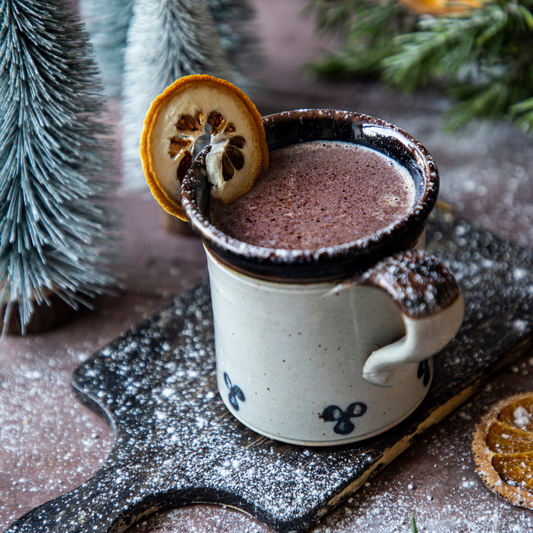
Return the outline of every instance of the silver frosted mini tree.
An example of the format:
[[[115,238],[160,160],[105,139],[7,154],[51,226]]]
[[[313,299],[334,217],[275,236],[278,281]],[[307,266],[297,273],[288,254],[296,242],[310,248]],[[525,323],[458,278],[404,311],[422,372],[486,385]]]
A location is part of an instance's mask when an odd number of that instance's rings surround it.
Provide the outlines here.
[[[218,33],[210,10],[205,0],[137,0],[134,6],[133,16],[128,32],[128,43],[126,48],[122,111],[122,157],[125,187],[130,191],[147,190],[139,154],[139,143],[144,119],[152,101],[169,85],[181,76],[200,73],[211,75],[231,80],[231,67],[227,59],[225,50],[221,47]]]
[[[127,33],[132,15],[134,0],[80,0],[78,5],[82,19],[90,36],[98,66],[100,70],[104,85],[104,93],[111,97],[118,97],[121,92],[124,61],[124,54]]]
[[[36,306],[49,304],[54,294],[73,307],[106,290],[115,282],[109,266],[113,230],[112,210],[105,205],[113,187],[104,173],[106,128],[101,119],[104,109],[100,83],[87,36],[67,0],[0,0],[0,302],[5,308],[4,328],[12,310],[18,308],[22,327],[28,324]]]

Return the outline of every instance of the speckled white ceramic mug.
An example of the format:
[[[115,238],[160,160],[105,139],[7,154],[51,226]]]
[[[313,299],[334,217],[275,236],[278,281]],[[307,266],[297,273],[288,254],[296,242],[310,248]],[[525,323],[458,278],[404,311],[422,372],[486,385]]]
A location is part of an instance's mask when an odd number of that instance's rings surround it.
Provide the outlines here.
[[[456,280],[441,262],[423,251],[425,222],[435,203],[438,190],[438,175],[434,162],[423,146],[403,131],[383,121],[355,113],[327,110],[301,110],[265,117],[264,122],[269,149],[309,140],[328,139],[362,144],[384,152],[404,166],[412,175],[417,193],[414,207],[404,219],[369,238],[315,251],[273,250],[244,244],[223,234],[208,221],[209,186],[205,176],[205,159],[200,155],[182,183],[182,204],[190,224],[201,235],[207,253],[214,319],[218,387],[221,397],[234,416],[252,430],[277,440],[300,445],[337,445],[365,439],[389,429],[407,417],[426,396],[432,377],[432,357],[454,337],[462,322],[464,305]]]

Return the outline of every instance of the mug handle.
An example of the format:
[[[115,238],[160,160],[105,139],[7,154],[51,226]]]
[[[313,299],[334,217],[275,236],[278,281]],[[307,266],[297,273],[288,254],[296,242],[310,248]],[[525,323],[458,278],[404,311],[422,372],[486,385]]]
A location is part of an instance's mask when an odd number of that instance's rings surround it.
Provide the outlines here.
[[[424,360],[439,352],[458,332],[464,317],[464,301],[457,282],[446,266],[433,256],[421,250],[408,250],[396,254],[381,261],[362,275],[354,284],[361,286],[374,287],[384,291],[393,299],[400,309],[405,327],[405,336],[393,343],[371,353],[363,368],[363,378],[376,385],[391,386],[400,382],[410,371],[413,364]]]

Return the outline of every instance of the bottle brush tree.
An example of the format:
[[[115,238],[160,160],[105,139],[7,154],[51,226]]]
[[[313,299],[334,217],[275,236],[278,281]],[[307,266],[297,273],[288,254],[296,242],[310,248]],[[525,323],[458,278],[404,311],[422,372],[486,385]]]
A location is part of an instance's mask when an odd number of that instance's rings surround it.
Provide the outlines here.
[[[115,283],[110,264],[114,225],[112,211],[106,204],[113,187],[104,171],[106,128],[102,120],[104,106],[99,79],[88,38],[67,0],[0,0],[0,302],[5,308],[4,329],[13,310],[18,309],[22,327],[27,326],[36,307],[48,305],[57,296],[74,308],[88,299],[107,290]]]
[[[127,32],[132,15],[134,0],[80,0],[79,5],[80,14],[91,39],[96,59],[104,85],[104,93],[111,97],[118,97],[121,93],[124,56]]]
[[[253,23],[255,12],[248,0],[206,0],[211,12],[219,35],[220,45],[225,51],[232,70],[233,82],[242,88],[248,85],[247,74],[257,69],[262,60],[259,50],[259,39],[254,30]]]
[[[97,61],[104,83],[105,93],[110,96],[118,96],[121,91],[127,33],[133,13],[134,0],[79,0],[79,9],[94,48]],[[246,72],[258,64],[258,40],[251,26],[254,15],[254,11],[247,0],[206,0],[219,36],[219,44],[223,49],[232,67],[235,82],[238,83]],[[182,39],[191,38],[187,35],[182,35]],[[187,12],[183,16],[187,18]]]
[[[251,16],[251,12],[243,0],[175,0],[137,0],[134,6],[133,15],[128,31],[123,88],[122,131],[122,154],[125,188],[131,191],[147,190],[139,156],[139,142],[144,118],[153,99],[178,78],[186,75],[197,74],[209,74],[235,83],[239,83],[246,55],[252,49],[254,38],[239,28],[236,17],[240,16],[243,24]]]

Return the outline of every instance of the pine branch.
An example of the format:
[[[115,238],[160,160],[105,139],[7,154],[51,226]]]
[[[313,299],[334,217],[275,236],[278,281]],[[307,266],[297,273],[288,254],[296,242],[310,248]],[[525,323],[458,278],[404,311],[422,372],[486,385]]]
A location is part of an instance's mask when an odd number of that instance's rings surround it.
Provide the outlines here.
[[[66,0],[0,0],[0,7],[0,177],[0,303],[17,303],[22,324],[28,324],[35,304],[48,303],[49,290],[54,292],[75,308],[87,298],[106,291],[115,280],[105,263],[110,261],[111,233],[114,219],[105,202],[113,187],[103,172],[106,161],[104,151],[107,129],[102,121],[104,106],[101,89],[88,38]]]
[[[391,37],[400,34],[405,33],[415,28],[417,17],[409,13],[395,0],[383,0],[379,2],[372,0],[360,0],[360,4],[352,20],[348,25],[349,31],[348,42],[355,42],[364,39],[368,39],[369,44],[385,40],[390,41]],[[387,32],[383,32],[384,28],[387,28]]]
[[[430,78],[438,78],[457,79],[461,77],[474,77],[477,73],[481,56],[486,54],[483,45],[489,37],[488,32],[496,33],[506,24],[507,16],[498,6],[491,6],[486,10],[476,10],[468,15],[452,17],[430,18],[419,22],[418,31],[398,36],[395,41],[398,51],[383,62],[384,69],[384,80],[406,92],[413,92],[416,88],[426,85]]]
[[[347,78],[378,75],[389,85],[410,93],[434,80],[446,87],[457,102],[448,113],[448,129],[458,129],[474,119],[509,120],[528,132],[531,128],[531,109],[529,99],[533,91],[533,0],[496,0],[492,3],[485,3],[478,9],[466,9],[457,13],[438,16],[408,15],[399,1],[382,4],[364,0],[309,0],[309,9],[317,12],[316,28],[320,31],[333,31],[343,35],[345,43],[341,49],[315,62],[309,69],[316,74]]]
[[[459,15],[421,20],[416,32],[398,36],[395,41],[399,51],[382,61],[385,68],[383,79],[388,83],[406,92],[412,92],[432,79],[438,79],[450,88],[449,93],[457,102],[446,114],[447,121],[446,130],[453,131],[462,128],[475,118],[494,120],[506,119],[513,120],[512,106],[529,97],[533,90],[533,29],[531,12],[523,5],[503,1],[471,12]],[[527,120],[520,124],[527,129]]]
[[[400,33],[414,29],[416,18],[409,14],[394,0],[384,0],[378,3],[372,0],[349,0],[345,2],[328,2],[324,0],[312,0],[308,8],[309,13],[312,9],[317,10],[317,28],[327,31],[335,31],[342,22],[345,26],[344,33],[346,42],[340,49],[321,58],[308,65],[308,71],[313,74],[348,79],[355,77],[365,77],[374,76],[381,73],[383,60],[394,52],[391,37]],[[385,33],[382,28],[388,28]]]
[[[472,120],[472,117],[483,117],[488,119],[497,120],[501,118],[505,111],[510,94],[510,86],[505,80],[499,80],[479,86],[472,86],[466,85],[455,88],[449,92],[460,101],[452,106],[444,115],[446,120],[445,131],[452,133],[453,132],[463,128]]]
[[[314,14],[316,22],[315,28],[319,33],[339,33],[346,35],[346,31],[347,21],[352,21],[361,8],[368,5],[367,0],[308,0],[308,4],[304,10],[304,14],[309,15]]]
[[[375,79],[380,76],[382,70],[381,65],[382,61],[392,53],[389,42],[386,41],[379,43],[375,42],[371,47],[360,43],[351,43],[347,44],[340,50],[313,61],[306,68],[307,72],[313,75],[317,75],[340,80],[350,80],[355,78],[362,79]]]

